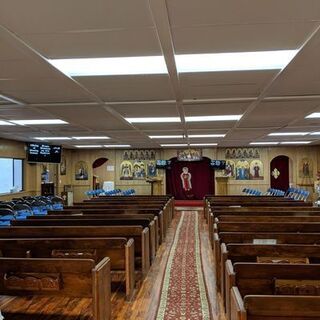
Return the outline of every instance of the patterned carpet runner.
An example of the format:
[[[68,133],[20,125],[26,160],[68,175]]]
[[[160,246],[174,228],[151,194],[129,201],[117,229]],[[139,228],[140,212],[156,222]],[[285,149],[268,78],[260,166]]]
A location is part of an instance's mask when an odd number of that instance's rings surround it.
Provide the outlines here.
[[[168,259],[162,286],[160,302],[157,314],[157,320],[209,320],[210,316],[208,300],[202,267],[199,231],[199,221],[198,212],[194,211],[183,211],[177,229]]]

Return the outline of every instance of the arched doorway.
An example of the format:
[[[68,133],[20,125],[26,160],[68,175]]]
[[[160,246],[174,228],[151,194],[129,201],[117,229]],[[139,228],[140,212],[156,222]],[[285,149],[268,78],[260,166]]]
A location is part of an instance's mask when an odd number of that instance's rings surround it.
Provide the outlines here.
[[[281,155],[276,157],[271,161],[270,166],[270,178],[271,188],[273,188],[285,191],[289,188],[289,157],[284,155]]]
[[[214,194],[214,170],[210,166],[210,159],[205,157],[200,161],[189,162],[187,161],[178,161],[176,157],[171,159],[171,163],[170,167],[166,171],[166,192],[173,195],[177,200],[198,200],[202,199],[207,194]]]
[[[95,160],[92,165],[93,173],[93,179],[92,183],[93,185],[93,189],[101,189],[103,186],[103,182],[107,180],[107,170],[106,165],[105,165],[108,160],[107,158],[103,158],[103,157]]]

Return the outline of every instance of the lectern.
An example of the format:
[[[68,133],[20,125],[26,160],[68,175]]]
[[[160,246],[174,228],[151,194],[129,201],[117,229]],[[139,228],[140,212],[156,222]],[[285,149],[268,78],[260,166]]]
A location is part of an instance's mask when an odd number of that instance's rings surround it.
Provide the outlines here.
[[[162,193],[162,178],[152,177],[153,178],[149,177],[145,181],[151,184],[151,195],[161,195]]]
[[[228,193],[228,189],[227,185],[228,181],[229,178],[224,176],[219,176],[221,177],[216,177],[217,186],[217,190],[216,195],[227,195]]]

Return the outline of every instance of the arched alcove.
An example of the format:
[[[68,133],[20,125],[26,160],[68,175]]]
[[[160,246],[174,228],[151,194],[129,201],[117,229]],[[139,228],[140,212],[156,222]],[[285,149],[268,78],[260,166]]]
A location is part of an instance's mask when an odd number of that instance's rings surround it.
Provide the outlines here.
[[[93,179],[92,183],[93,185],[93,189],[98,189],[103,187],[103,182],[108,180],[108,175],[106,163],[107,163],[108,159],[103,157],[100,157],[94,161],[92,165],[93,175]]]
[[[290,182],[290,160],[288,156],[284,155],[279,155],[272,159],[270,163],[270,184],[271,188],[273,188],[285,191],[289,188]]]

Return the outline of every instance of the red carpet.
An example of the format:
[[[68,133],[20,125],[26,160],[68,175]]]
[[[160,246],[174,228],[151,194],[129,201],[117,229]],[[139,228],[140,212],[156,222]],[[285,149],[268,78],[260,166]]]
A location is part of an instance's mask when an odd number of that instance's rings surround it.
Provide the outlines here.
[[[210,316],[209,305],[202,267],[201,251],[200,246],[199,223],[199,219],[197,211],[182,211],[180,219],[168,259],[161,290],[161,296],[157,314],[156,320],[210,320]]]
[[[204,202],[202,201],[204,200],[175,200],[175,206],[178,207],[203,207]]]

